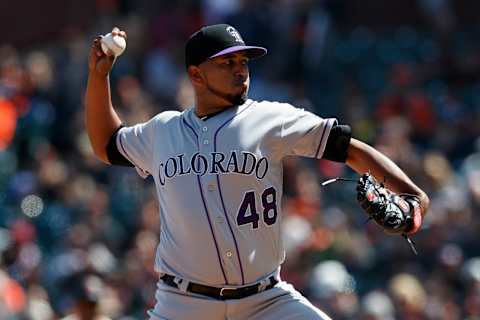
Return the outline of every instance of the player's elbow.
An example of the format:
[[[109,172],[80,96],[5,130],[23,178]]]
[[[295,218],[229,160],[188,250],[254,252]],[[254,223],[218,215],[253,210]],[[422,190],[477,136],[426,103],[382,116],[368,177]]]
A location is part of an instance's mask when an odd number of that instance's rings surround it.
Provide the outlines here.
[[[109,162],[105,144],[94,141],[91,139],[90,139],[92,150],[94,155],[101,161],[106,164],[110,165],[110,162]]]
[[[97,158],[104,163],[108,165],[110,165],[111,164],[105,151],[96,151],[94,152]]]
[[[107,145],[109,140],[108,135],[98,131],[94,130],[89,126],[87,121],[86,130],[89,139],[91,148],[94,155],[100,160],[106,164],[110,164],[108,158],[107,149]]]

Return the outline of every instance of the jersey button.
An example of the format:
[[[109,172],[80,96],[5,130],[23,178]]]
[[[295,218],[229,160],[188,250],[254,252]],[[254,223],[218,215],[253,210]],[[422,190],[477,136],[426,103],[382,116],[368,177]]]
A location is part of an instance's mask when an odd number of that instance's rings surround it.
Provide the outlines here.
[[[203,127],[202,130],[203,132],[207,132],[208,130],[208,128],[207,127]]]
[[[208,145],[209,143],[209,141],[208,140],[204,140],[203,143],[204,145]]]
[[[209,182],[207,189],[208,187],[208,191],[214,191],[216,188],[214,183],[212,181],[210,184]]]
[[[226,252],[226,257],[230,258],[234,255],[233,254],[230,250]]]
[[[222,224],[224,221],[223,217],[219,216],[217,218],[216,216],[216,221],[218,224]]]

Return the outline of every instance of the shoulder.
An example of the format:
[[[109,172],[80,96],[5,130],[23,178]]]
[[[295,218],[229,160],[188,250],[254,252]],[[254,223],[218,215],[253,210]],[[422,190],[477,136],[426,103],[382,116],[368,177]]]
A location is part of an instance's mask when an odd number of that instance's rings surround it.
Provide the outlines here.
[[[261,119],[262,121],[277,122],[291,121],[294,119],[301,118],[312,113],[300,108],[296,107],[289,103],[274,101],[270,101],[264,100],[262,101],[255,101],[253,105],[251,114],[255,118]]]
[[[298,108],[296,108],[290,104],[276,101],[269,101],[265,100],[261,101],[254,101],[250,104],[249,109],[245,114],[244,120],[248,127],[257,130],[261,129],[270,130],[280,129],[286,121],[291,122],[293,118],[298,118],[297,113]]]
[[[261,101],[253,101],[254,103],[254,107],[257,108],[262,108],[262,110],[271,110],[279,112],[292,110],[297,109],[299,109],[295,107],[289,103],[274,101],[263,100]]]
[[[155,115],[147,121],[143,123],[138,124],[137,126],[143,127],[156,128],[160,129],[166,125],[171,125],[178,122],[183,112],[176,111],[170,110],[172,111],[164,111]]]
[[[159,113],[152,117],[148,120],[144,122],[131,125],[121,128],[121,132],[133,131],[137,133],[140,132],[153,132],[157,130],[160,130],[165,127],[177,122],[180,118],[181,112],[175,111],[165,111],[160,113]]]
[[[294,113],[301,112],[304,110],[296,107],[289,103],[282,102],[276,101],[270,101],[264,100],[262,101],[254,101],[253,107],[252,109],[257,113],[262,115],[266,117],[277,116],[283,116]]]
[[[168,110],[170,111],[164,111],[154,116],[151,120],[152,121],[160,123],[166,123],[174,121],[178,121],[183,113],[184,112],[181,112],[173,110]]]

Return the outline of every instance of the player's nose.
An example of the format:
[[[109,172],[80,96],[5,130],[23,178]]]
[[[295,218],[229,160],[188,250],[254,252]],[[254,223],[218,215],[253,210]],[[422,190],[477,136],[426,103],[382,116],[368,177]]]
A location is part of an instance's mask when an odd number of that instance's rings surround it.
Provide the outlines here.
[[[241,71],[244,72],[248,70],[248,65],[243,59],[239,58],[233,58],[232,61],[232,66],[234,71],[237,72]]]
[[[241,78],[246,79],[248,76],[248,67],[245,65],[238,63],[240,64],[236,64],[234,69],[233,72],[235,77],[237,78]]]

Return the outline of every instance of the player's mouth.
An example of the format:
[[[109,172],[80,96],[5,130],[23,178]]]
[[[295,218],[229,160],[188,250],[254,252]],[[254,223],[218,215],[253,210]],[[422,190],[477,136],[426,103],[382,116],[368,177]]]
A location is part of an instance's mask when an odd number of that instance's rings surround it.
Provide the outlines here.
[[[233,84],[236,86],[246,85],[247,84],[249,79],[248,75],[237,75],[231,80],[233,80]]]
[[[248,90],[248,86],[246,82],[238,86],[239,88],[240,93],[243,94]]]
[[[234,87],[239,88],[243,91],[247,90],[248,86],[248,79],[243,79],[241,80],[237,80],[233,82]]]
[[[236,80],[233,82],[234,86],[247,86],[247,80],[245,79],[241,79],[243,80]]]

